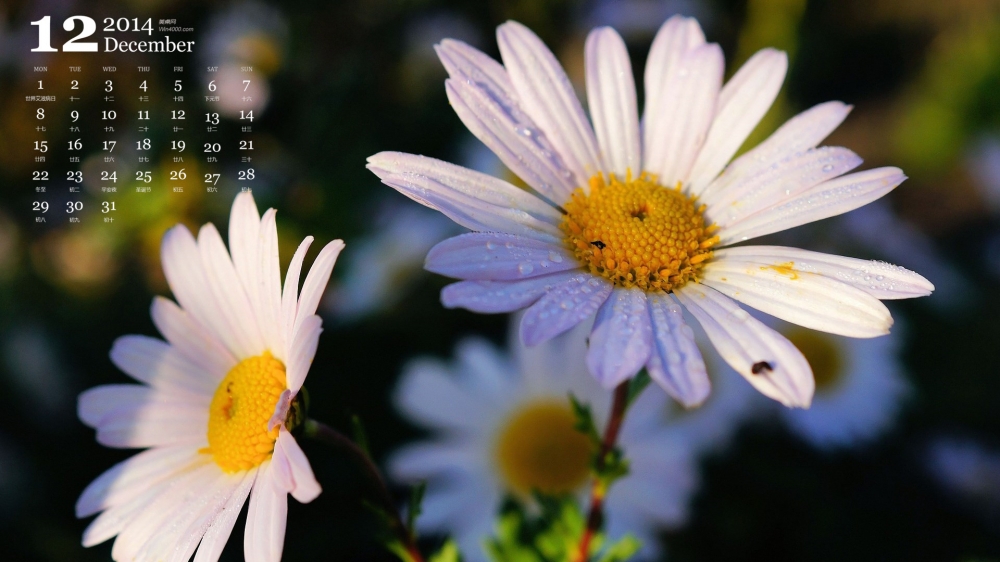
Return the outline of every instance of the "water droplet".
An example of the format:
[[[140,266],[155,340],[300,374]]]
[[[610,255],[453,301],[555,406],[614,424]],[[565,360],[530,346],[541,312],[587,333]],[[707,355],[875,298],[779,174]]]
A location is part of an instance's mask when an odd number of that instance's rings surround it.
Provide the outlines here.
[[[518,265],[518,269],[519,273],[523,275],[527,275],[531,274],[534,269],[534,267],[531,263],[527,262],[523,262]]]
[[[734,309],[731,314],[735,319],[741,322],[747,321],[750,317],[746,311],[742,309]]]
[[[553,251],[549,253],[548,258],[551,262],[557,263],[561,263],[563,261],[563,257],[559,254]]]
[[[487,251],[488,250],[493,250],[496,248],[496,244],[494,242],[490,241],[489,240],[486,244]]]
[[[833,165],[829,164],[822,166],[822,170],[824,173],[828,173],[832,171],[833,169]]]
[[[566,299],[562,301],[561,301],[559,307],[565,310],[569,310],[573,307],[573,303],[570,299]]]

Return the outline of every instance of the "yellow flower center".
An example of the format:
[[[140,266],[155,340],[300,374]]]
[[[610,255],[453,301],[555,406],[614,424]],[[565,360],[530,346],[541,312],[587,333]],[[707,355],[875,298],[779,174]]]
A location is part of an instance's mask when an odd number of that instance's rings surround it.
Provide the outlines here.
[[[790,328],[785,335],[803,354],[812,368],[817,391],[829,390],[842,382],[846,367],[842,351],[837,342],[829,335],[817,331],[800,328]]]
[[[208,447],[200,452],[209,453],[224,472],[231,473],[250,469],[260,464],[272,455],[279,428],[268,431],[268,423],[273,414],[279,398],[286,387],[285,366],[272,356],[269,351],[261,355],[245,359],[232,368],[217,388],[210,405],[208,428]]]
[[[711,247],[720,240],[713,234],[718,227],[705,224],[704,205],[698,205],[696,198],[682,193],[680,183],[673,190],[657,183],[655,176],[644,173],[636,179],[629,177],[623,182],[613,175],[608,184],[600,174],[590,178],[590,195],[577,188],[564,206],[566,214],[561,224],[566,243],[575,254],[576,258],[595,275],[602,276],[623,287],[638,287],[647,291],[670,291],[696,279],[703,262],[712,256]]]
[[[568,405],[554,401],[540,401],[526,406],[514,414],[500,432],[495,451],[496,459],[501,474],[510,491],[525,495],[535,491],[554,495],[574,492],[587,481],[592,451],[588,438],[574,428],[575,419]]]

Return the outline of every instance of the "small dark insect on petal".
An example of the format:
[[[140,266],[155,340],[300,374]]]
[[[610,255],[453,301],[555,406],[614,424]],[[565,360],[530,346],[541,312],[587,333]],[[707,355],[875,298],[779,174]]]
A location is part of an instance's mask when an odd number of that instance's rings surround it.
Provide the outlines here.
[[[597,241],[593,241],[589,244],[596,246],[598,249],[602,250],[606,248],[606,244],[599,240],[595,240]]]
[[[772,366],[769,362],[763,361],[759,361],[761,362],[754,363],[751,368],[751,372],[756,375],[761,373],[765,370],[769,372],[774,371]]]

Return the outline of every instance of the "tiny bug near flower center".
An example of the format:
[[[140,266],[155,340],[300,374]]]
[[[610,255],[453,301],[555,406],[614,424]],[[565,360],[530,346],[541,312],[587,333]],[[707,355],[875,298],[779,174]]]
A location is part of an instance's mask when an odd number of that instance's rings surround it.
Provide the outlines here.
[[[600,173],[589,180],[589,194],[578,188],[564,206],[566,213],[560,226],[566,243],[580,263],[595,275],[605,277],[616,285],[629,288],[637,287],[646,291],[670,291],[696,279],[704,262],[712,256],[711,248],[720,241],[714,224],[707,224],[704,215],[705,206],[698,204],[697,199],[682,192],[680,183],[674,189],[661,186],[652,175],[645,173],[634,179],[629,174],[624,182],[612,174],[607,180]]]

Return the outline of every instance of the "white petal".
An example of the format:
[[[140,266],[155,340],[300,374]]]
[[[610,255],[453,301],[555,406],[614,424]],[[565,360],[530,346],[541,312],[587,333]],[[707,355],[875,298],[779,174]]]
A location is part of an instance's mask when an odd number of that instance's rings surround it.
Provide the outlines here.
[[[156,498],[160,497],[164,490],[169,490],[179,480],[183,479],[185,474],[190,474],[191,468],[199,462],[190,458],[188,463],[169,478],[164,478],[155,483],[149,483],[136,490],[135,495],[121,503],[108,508],[90,523],[83,533],[82,542],[83,546],[88,547],[101,543],[117,535],[148,508]]]
[[[791,199],[758,212],[720,231],[721,244],[730,244],[784,230],[847,212],[867,204],[881,197],[905,181],[906,177],[898,168],[886,167],[849,174],[820,184]]]
[[[213,478],[209,479],[198,489],[189,490],[198,494],[192,494],[190,500],[178,506],[170,513],[158,532],[151,537],[142,547],[136,556],[136,560],[153,560],[169,562],[188,562],[202,538],[220,512],[221,512],[242,481],[242,474],[229,475],[216,470]]]
[[[252,469],[244,473],[240,483],[229,497],[225,505],[215,518],[202,539],[193,562],[217,562],[230,536],[235,523],[250,492],[257,476],[258,470]]]
[[[692,282],[674,292],[683,305],[695,316],[724,360],[763,394],[791,407],[809,407],[815,387],[811,369],[801,352],[785,338],[748,314],[727,297],[708,287]]]
[[[235,199],[231,209],[228,234],[230,251],[233,264],[241,280],[248,289],[256,284],[258,269],[259,234],[261,219],[251,192],[241,192]]]
[[[565,244],[553,244],[519,236],[494,233],[467,233],[447,239],[437,244],[427,253],[425,268],[429,271],[450,277],[464,279],[514,281],[580,267],[578,261],[566,248]]]
[[[706,201],[709,196],[726,190],[728,185],[754,174],[771,165],[786,156],[814,148],[846,118],[853,107],[836,101],[832,101],[817,105],[797,115],[786,122],[767,139],[731,162],[720,176],[715,179],[702,193],[702,200]]]
[[[261,324],[261,331],[268,349],[281,361],[286,361],[288,343],[282,329],[282,291],[279,259],[278,238],[274,209],[268,209],[261,220],[258,247],[259,248],[256,279],[258,283],[256,287],[248,287],[248,293],[256,295],[255,299],[257,316]]]
[[[643,161],[647,169],[658,175],[661,185],[672,186],[687,179],[696,157],[704,144],[715,113],[724,70],[724,58],[720,47],[714,43],[699,46],[683,55],[674,70],[663,83],[660,95],[669,100],[669,104],[660,104],[656,114],[656,123],[648,122],[658,132],[658,136],[649,136],[650,145],[645,148]]]
[[[604,170],[593,131],[568,78],[553,54],[531,30],[517,22],[510,21],[498,27],[497,38],[503,62],[523,109],[540,127],[554,146],[566,165],[576,176],[576,185],[586,187],[590,178]]]
[[[181,354],[168,344],[159,339],[138,335],[127,335],[116,339],[109,354],[112,362],[121,370],[138,381],[146,383],[156,388],[190,394],[194,397],[213,396],[220,379],[218,373],[208,373]]]
[[[279,562],[282,554],[287,518],[287,493],[277,488],[270,461],[266,461],[260,465],[258,476],[252,490],[244,537],[244,554],[246,562]]]
[[[107,413],[124,404],[146,402],[157,391],[151,387],[145,385],[125,384],[113,384],[93,387],[81,393],[78,399],[77,413],[80,420],[89,427],[96,427],[100,421]]]
[[[862,159],[850,150],[839,147],[822,147],[791,155],[740,181],[729,184],[723,191],[705,196],[701,201],[707,205],[706,218],[723,229],[753,214],[792,199],[821,183],[839,176],[862,164]]]
[[[168,299],[156,296],[151,307],[151,317],[158,330],[177,352],[201,368],[206,375],[216,378],[216,383],[220,382],[224,377],[238,362],[225,346],[212,335],[190,314]]]
[[[294,332],[296,314],[298,309],[299,284],[301,269],[305,256],[313,240],[313,236],[307,236],[300,244],[293,256],[286,273],[282,296],[282,326],[286,338]]]
[[[609,389],[634,376],[648,361],[652,352],[652,331],[645,292],[637,288],[615,288],[610,296],[599,309],[590,337],[590,343],[586,358],[589,370],[604,387]]]
[[[301,503],[309,503],[319,495],[322,490],[314,475],[309,462],[294,438],[286,429],[282,428],[276,441],[272,463],[281,467],[282,477],[287,486],[283,488]]]
[[[545,293],[573,279],[581,272],[577,269],[515,281],[464,281],[446,286],[441,293],[442,304],[447,308],[456,308],[461,307],[475,312],[486,313],[501,313],[512,312],[532,305]]]
[[[199,230],[198,245],[207,280],[207,287],[211,292],[212,297],[218,302],[227,329],[231,332],[238,347],[233,353],[238,357],[247,357],[259,355],[267,348],[260,330],[259,321],[242,282],[238,276],[220,235],[214,225],[208,223]]]
[[[107,447],[138,448],[184,444],[198,445],[206,441],[208,418],[208,403],[199,403],[160,394],[153,394],[147,401],[124,404],[106,413],[98,422],[96,440]]]
[[[787,247],[773,246],[743,246],[715,251],[713,261],[725,261],[730,260],[754,264],[764,267],[780,267],[789,271],[810,273],[834,279],[863,291],[881,300],[912,298],[930,295],[934,288],[933,284],[920,275],[902,267],[881,261],[851,258]]]
[[[531,118],[521,109],[506,71],[499,63],[477,50],[459,41],[447,39],[434,47],[452,79],[446,81],[446,91],[451,105],[468,129],[494,152],[512,172],[541,194],[558,203],[565,201],[576,187],[573,174],[565,166],[552,144]]]
[[[297,339],[304,322],[315,314],[321,299],[326,290],[327,285],[338,256],[345,246],[343,240],[334,240],[326,245],[317,256],[309,271],[303,284],[302,290],[297,303],[295,321],[291,334],[292,342]]]
[[[605,279],[585,272],[576,274],[567,281],[548,290],[537,302],[527,309],[521,321],[520,328],[521,339],[525,345],[533,346],[546,341],[572,328],[592,314],[605,302],[612,291],[613,285]]]
[[[729,296],[763,312],[804,327],[851,337],[874,337],[887,334],[892,323],[891,313],[878,299],[861,290],[831,278],[778,266],[763,266],[753,263],[714,259],[703,268],[701,282]]]
[[[650,376],[670,395],[686,407],[691,408],[700,404],[708,397],[711,387],[703,358],[695,342],[693,330],[684,322],[681,306],[668,294],[651,293],[648,297],[654,348],[647,366]]]
[[[301,388],[310,368],[318,346],[318,340],[322,330],[322,319],[315,314],[304,319],[301,325],[292,340],[287,365],[286,384],[288,389],[295,393]]]
[[[593,29],[588,36],[585,47],[586,80],[588,101],[602,158],[608,169],[624,180],[630,172],[634,178],[643,170],[639,134],[639,127],[635,85],[629,56],[624,41],[610,26]]]
[[[494,410],[493,395],[477,392],[477,387],[466,384],[440,362],[424,359],[418,359],[410,362],[406,367],[394,395],[395,404],[408,418],[425,427],[447,433],[458,434],[479,433],[489,421],[485,414]]]
[[[700,195],[704,189],[719,173],[736,152],[766,113],[777,96],[787,70],[787,54],[770,48],[759,51],[748,60],[724,86],[719,95],[715,119],[708,133],[707,139],[693,166],[689,178],[691,194]]]
[[[221,473],[217,465],[209,461],[193,467],[183,474],[169,481],[167,486],[152,501],[147,503],[134,518],[127,522],[115,541],[112,550],[112,559],[117,560],[133,560],[145,544],[159,534],[170,516],[178,509],[199,497]]]
[[[240,346],[235,333],[230,330],[223,314],[222,303],[213,296],[209,286],[208,275],[203,266],[198,245],[191,233],[182,224],[169,229],[164,236],[161,246],[161,258],[164,274],[177,301],[184,310],[210,331],[235,356],[240,356]]]
[[[422,480],[451,481],[458,479],[475,479],[477,470],[483,463],[481,448],[474,441],[466,440],[447,439],[407,444],[393,453],[387,462],[388,471],[394,479],[407,483],[415,483]],[[427,514],[433,517],[437,515]]]
[[[103,473],[88,485],[76,503],[76,517],[82,518],[112,507],[125,504],[155,485],[170,477],[194,460],[197,454],[192,446],[160,447],[146,450],[118,463]]]
[[[368,168],[386,184],[425,206],[438,210],[462,226],[477,231],[499,231],[553,241],[562,240],[562,233],[556,225],[562,218],[555,209],[541,199],[500,179],[432,158],[401,153],[383,152],[368,158]]]
[[[212,396],[196,396],[186,393],[158,389],[144,385],[122,384],[94,386],[80,394],[78,401],[78,415],[86,425],[97,428],[101,426],[103,419],[113,412],[119,412],[127,409],[134,410],[142,408],[145,404],[178,404],[184,407],[207,408]]]
[[[672,132],[660,127],[667,122],[659,117],[670,111],[673,100],[664,94],[668,83],[679,70],[681,61],[688,52],[705,43],[705,37],[697,21],[693,18],[686,18],[678,15],[670,18],[660,28],[652,43],[646,64],[644,79],[645,87],[645,104],[643,118],[643,149],[645,154],[649,154],[649,148],[667,138]]]

